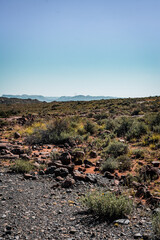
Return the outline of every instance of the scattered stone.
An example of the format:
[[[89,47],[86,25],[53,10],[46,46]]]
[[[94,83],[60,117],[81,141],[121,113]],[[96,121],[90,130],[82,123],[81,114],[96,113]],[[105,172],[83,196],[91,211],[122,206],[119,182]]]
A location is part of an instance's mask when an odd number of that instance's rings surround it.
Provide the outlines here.
[[[0,151],[4,149],[9,149],[9,145],[6,143],[0,143]]]
[[[88,174],[87,172],[85,179],[87,182],[96,183],[97,183],[96,175],[94,174]]]
[[[55,172],[56,168],[56,166],[50,166],[52,167],[48,167],[45,171],[45,174],[53,174]]]
[[[60,177],[62,176],[57,176],[56,179],[58,181],[64,181],[64,178]]]
[[[114,179],[114,175],[107,171],[106,171],[103,176],[109,179]]]
[[[92,158],[96,158],[97,156],[97,155],[96,151],[93,151],[93,149],[90,153],[90,157]]]
[[[22,146],[14,145],[13,144],[11,151],[11,153],[19,155],[22,154],[24,154],[24,150]]]
[[[134,235],[134,239],[138,239],[143,237],[142,236],[141,233],[137,233],[135,234]]]
[[[82,165],[82,163],[83,163],[81,159],[79,159],[75,161],[74,164],[77,165]]]
[[[65,181],[63,182],[61,186],[64,188],[68,188],[73,186],[75,184],[75,180],[73,178],[67,177]]]
[[[74,228],[76,227],[71,227],[70,229],[70,233],[73,234],[74,234],[78,231]]]
[[[93,166],[94,165],[91,161],[87,160],[84,160],[84,164],[86,165]]]
[[[86,181],[86,175],[79,172],[80,171],[75,170],[73,173],[73,176],[75,180]]]
[[[17,139],[21,137],[20,133],[16,132],[14,134],[14,138]]]
[[[66,177],[69,173],[68,169],[66,168],[61,167],[56,169],[55,168],[54,174],[55,172],[55,176],[57,176]]]
[[[157,208],[153,210],[153,214],[156,214],[160,213],[160,208]]]
[[[76,159],[80,159],[78,158],[83,159],[85,155],[85,153],[83,151],[76,151],[74,154]]]
[[[131,222],[127,219],[117,219],[119,220],[115,220],[114,223],[117,223],[123,225],[127,225]]]
[[[40,170],[39,173],[39,175],[44,175],[46,173],[42,170]]]
[[[62,163],[62,164],[67,165],[69,165],[71,162],[71,155],[67,152],[65,152],[61,154],[60,159]]]
[[[159,167],[160,163],[160,161],[154,161],[152,162],[153,166],[154,167]]]

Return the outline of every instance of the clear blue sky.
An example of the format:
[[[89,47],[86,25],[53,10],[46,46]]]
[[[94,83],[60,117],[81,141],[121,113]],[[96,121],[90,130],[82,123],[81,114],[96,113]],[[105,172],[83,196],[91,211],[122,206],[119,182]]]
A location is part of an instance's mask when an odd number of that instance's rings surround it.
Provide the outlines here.
[[[5,94],[39,94],[47,96],[54,96],[83,94],[125,97],[150,96],[160,95],[160,0],[47,0],[0,0],[0,95]]]

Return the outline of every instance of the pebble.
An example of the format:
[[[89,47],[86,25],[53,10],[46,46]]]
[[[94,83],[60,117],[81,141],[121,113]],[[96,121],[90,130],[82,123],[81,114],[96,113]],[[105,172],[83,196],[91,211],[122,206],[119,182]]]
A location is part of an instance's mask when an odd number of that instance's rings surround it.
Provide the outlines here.
[[[119,219],[113,222],[116,223],[124,225],[127,225],[131,222],[127,219]]]
[[[141,233],[138,233],[134,234],[134,239],[142,238],[142,237]]]

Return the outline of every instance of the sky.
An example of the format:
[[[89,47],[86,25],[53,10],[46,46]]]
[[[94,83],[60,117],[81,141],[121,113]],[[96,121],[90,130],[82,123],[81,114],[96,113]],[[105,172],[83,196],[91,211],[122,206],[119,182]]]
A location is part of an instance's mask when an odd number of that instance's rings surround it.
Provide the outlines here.
[[[124,0],[0,0],[0,95],[5,94],[29,94],[49,96],[72,96],[81,94],[99,96],[130,97],[160,96],[160,0],[136,0],[132,1]]]

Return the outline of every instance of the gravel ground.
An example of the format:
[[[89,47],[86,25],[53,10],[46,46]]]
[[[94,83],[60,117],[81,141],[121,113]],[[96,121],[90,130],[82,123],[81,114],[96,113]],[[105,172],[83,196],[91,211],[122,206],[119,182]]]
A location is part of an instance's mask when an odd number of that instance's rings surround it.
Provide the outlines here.
[[[110,223],[110,224],[105,221],[101,221],[84,210],[80,203],[79,198],[88,190],[96,186],[90,183],[76,182],[73,188],[65,189],[61,188],[53,188],[53,186],[56,182],[52,176],[39,176],[37,180],[25,180],[21,174],[12,174],[1,172],[0,175],[0,240],[5,239],[26,239],[30,240],[47,239],[58,240],[65,239],[72,240],[85,239],[83,240],[92,239],[96,240],[105,239],[128,239],[152,239],[152,226],[150,217],[151,210],[145,208],[141,205],[135,209],[129,221],[129,225]],[[99,176],[98,182],[104,185],[109,188],[113,187],[112,182]]]

